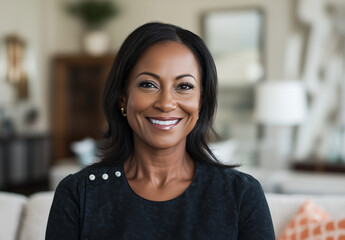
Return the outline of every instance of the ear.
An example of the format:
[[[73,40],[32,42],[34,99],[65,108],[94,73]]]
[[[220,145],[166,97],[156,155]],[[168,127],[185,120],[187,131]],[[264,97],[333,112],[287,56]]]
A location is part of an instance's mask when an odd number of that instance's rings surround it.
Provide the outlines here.
[[[124,94],[122,94],[118,100],[118,107],[121,108],[125,108],[126,106],[126,99]]]

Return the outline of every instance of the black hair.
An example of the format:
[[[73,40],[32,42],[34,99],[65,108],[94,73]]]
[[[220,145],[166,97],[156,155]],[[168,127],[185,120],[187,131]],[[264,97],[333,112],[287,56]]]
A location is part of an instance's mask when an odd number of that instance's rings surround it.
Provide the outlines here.
[[[103,108],[108,124],[108,129],[104,136],[108,140],[102,151],[100,164],[114,164],[121,163],[127,160],[134,151],[133,136],[132,130],[128,123],[126,118],[122,116],[119,106],[119,102],[127,88],[129,74],[139,58],[149,47],[157,43],[172,41],[181,43],[187,47],[192,51],[200,66],[201,76],[201,107],[199,113],[199,118],[193,130],[188,134],[186,144],[186,150],[193,160],[222,167],[234,167],[236,166],[222,164],[212,152],[208,146],[209,134],[214,131],[212,127],[214,117],[217,105],[217,74],[214,61],[210,53],[202,39],[194,33],[174,25],[156,22],[152,22],[143,25],[134,30],[124,41],[117,54],[113,64],[105,86],[103,97]]]

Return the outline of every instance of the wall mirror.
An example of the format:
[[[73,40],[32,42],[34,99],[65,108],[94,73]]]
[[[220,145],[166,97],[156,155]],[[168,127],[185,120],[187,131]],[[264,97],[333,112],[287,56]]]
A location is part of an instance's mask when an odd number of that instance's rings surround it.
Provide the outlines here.
[[[218,108],[214,126],[222,139],[233,139],[237,146],[235,157],[241,163],[243,158],[253,163],[257,160],[256,151],[257,126],[253,120],[254,98],[254,89],[255,83],[263,79],[266,73],[264,61],[264,12],[258,8],[241,8],[239,9],[219,10],[209,11],[202,15],[202,25],[203,37],[215,61],[217,69],[219,85],[218,98]]]
[[[259,8],[246,8],[244,9],[220,10],[211,11],[204,14],[202,19],[203,27],[203,37],[213,56],[217,66],[219,82],[220,86],[246,85],[257,82],[263,78],[265,74],[263,43],[264,23],[264,14]]]

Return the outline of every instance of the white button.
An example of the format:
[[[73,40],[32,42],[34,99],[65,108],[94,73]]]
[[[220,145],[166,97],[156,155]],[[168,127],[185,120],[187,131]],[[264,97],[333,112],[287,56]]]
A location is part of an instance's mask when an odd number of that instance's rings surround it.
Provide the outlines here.
[[[103,174],[102,177],[105,181],[106,180],[108,179],[108,174]]]
[[[96,178],[94,174],[91,174],[90,173],[89,178],[91,181],[95,180],[95,178]]]
[[[115,173],[116,177],[120,177],[121,176],[121,172],[120,171],[116,171]]]

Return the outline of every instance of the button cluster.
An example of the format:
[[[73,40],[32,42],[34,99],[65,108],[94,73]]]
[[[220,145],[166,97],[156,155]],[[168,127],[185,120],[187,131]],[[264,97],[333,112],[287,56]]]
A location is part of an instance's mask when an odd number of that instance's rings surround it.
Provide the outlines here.
[[[90,174],[89,177],[90,180],[93,181],[97,178],[96,177],[94,174]],[[109,175],[105,173],[102,175],[102,179],[105,180],[107,180],[109,177]],[[121,175],[122,175],[120,171],[116,171],[115,174],[116,177],[121,177]]]

